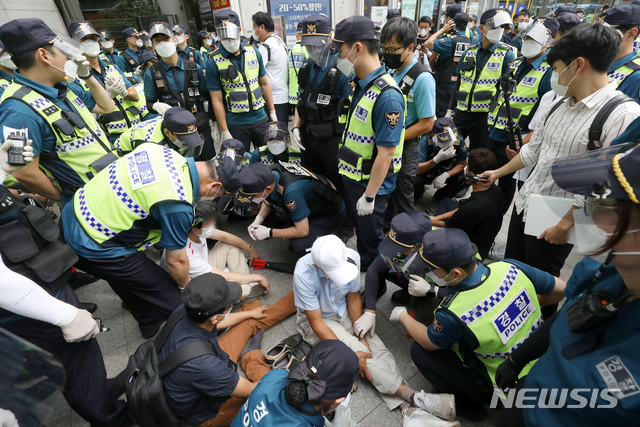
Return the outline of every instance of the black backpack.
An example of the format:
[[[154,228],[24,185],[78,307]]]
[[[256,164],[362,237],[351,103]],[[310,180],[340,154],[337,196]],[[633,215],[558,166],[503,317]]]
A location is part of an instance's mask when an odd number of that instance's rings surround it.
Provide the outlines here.
[[[195,409],[205,396],[204,393],[181,419],[176,416],[167,403],[162,382],[163,377],[181,365],[197,357],[209,354],[218,356],[215,348],[209,341],[198,341],[187,344],[173,351],[162,362],[158,364],[158,354],[170,332],[178,321],[186,315],[185,309],[182,308],[171,315],[155,341],[151,340],[145,342],[138,347],[134,354],[130,356],[126,370],[127,373],[125,383],[127,402],[133,418],[140,427],[182,427],[193,426],[187,421]]]

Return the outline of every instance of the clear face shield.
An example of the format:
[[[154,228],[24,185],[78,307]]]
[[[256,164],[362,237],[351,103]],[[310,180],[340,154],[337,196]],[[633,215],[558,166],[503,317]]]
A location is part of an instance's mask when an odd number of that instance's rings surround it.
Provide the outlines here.
[[[533,25],[529,26],[523,31],[521,33],[522,41],[533,40],[539,44],[543,47],[550,45],[553,40],[553,36],[544,24],[536,21]]]
[[[58,34],[58,37],[53,41],[52,45],[59,50],[64,54],[67,60],[73,60],[79,56],[83,55],[83,53],[79,42],[66,35]],[[65,58],[59,58],[64,60]]]
[[[220,26],[216,27],[216,31],[221,40],[230,39],[239,40],[241,35],[240,28],[236,25],[232,23],[223,21]]]
[[[501,28],[507,31],[513,29],[514,27],[513,23],[510,16],[508,12],[504,11],[500,11],[495,16],[489,19],[482,24],[488,32],[489,31]]]
[[[455,142],[460,139],[457,128],[446,126],[443,132],[439,133],[433,135],[432,139],[435,145],[441,148],[441,149],[445,149],[454,146]]]
[[[404,268],[405,261],[407,260],[409,256],[402,255],[399,257],[389,257],[383,254],[379,254],[389,269],[390,270],[399,275],[404,275],[408,280],[411,273]],[[412,251],[410,254],[413,252],[413,248]]]
[[[184,157],[190,157],[194,158],[199,157],[202,151],[203,144],[195,146],[190,146],[185,142],[180,139],[180,134],[174,134],[178,139],[171,141],[177,148],[177,152]],[[200,135],[200,139],[203,140],[202,135]]]
[[[336,66],[337,61],[340,55],[340,50],[335,48],[331,48],[328,37],[327,44],[321,50],[317,60],[316,59],[316,64],[322,67],[332,67]]]
[[[239,216],[250,217],[255,215],[259,212],[261,204],[264,198],[265,191],[257,193],[246,193],[241,188],[234,193],[233,200],[233,205],[230,210]]]

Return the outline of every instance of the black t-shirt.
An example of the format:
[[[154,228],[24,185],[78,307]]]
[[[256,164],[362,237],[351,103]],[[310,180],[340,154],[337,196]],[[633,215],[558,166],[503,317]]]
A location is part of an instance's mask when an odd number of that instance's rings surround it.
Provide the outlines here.
[[[495,238],[501,228],[503,216],[503,197],[502,192],[496,185],[492,185],[486,190],[477,192],[473,192],[469,198],[460,202],[460,207],[454,215],[445,221],[446,228],[459,228],[466,232],[472,243],[476,244],[481,257],[485,258],[491,248]]]

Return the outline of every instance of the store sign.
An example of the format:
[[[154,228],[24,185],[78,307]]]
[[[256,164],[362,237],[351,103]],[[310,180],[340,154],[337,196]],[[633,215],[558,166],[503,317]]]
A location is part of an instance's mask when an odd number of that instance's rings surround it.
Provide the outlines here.
[[[377,23],[382,26],[385,22],[388,11],[388,7],[386,6],[372,6],[371,9],[371,20],[375,23]]]
[[[414,20],[415,18],[416,10],[416,6],[417,0],[403,0],[402,3],[401,16],[404,17]]]
[[[231,7],[230,0],[210,0],[211,9],[213,10],[217,10],[225,8],[229,8]]]
[[[422,0],[421,5],[420,11],[420,15],[419,17],[425,16],[432,17],[434,12],[435,0]]]
[[[314,14],[324,14],[331,19],[331,5],[330,0],[317,0],[306,2],[299,0],[271,0],[271,16],[283,16],[284,20],[287,37],[286,41],[288,46],[293,46],[296,40],[295,35],[297,24],[308,16]]]

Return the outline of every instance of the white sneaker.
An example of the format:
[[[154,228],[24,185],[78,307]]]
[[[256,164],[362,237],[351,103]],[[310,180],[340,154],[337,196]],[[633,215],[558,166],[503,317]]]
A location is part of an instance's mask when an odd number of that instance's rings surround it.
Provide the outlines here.
[[[461,425],[459,421],[447,421],[437,417],[422,409],[417,409],[409,416],[406,415],[406,410],[403,410],[403,427],[460,427]]]
[[[435,416],[448,421],[454,421],[456,417],[455,402],[455,398],[453,394],[431,394],[421,391],[414,394],[413,399],[416,407],[425,411]]]

